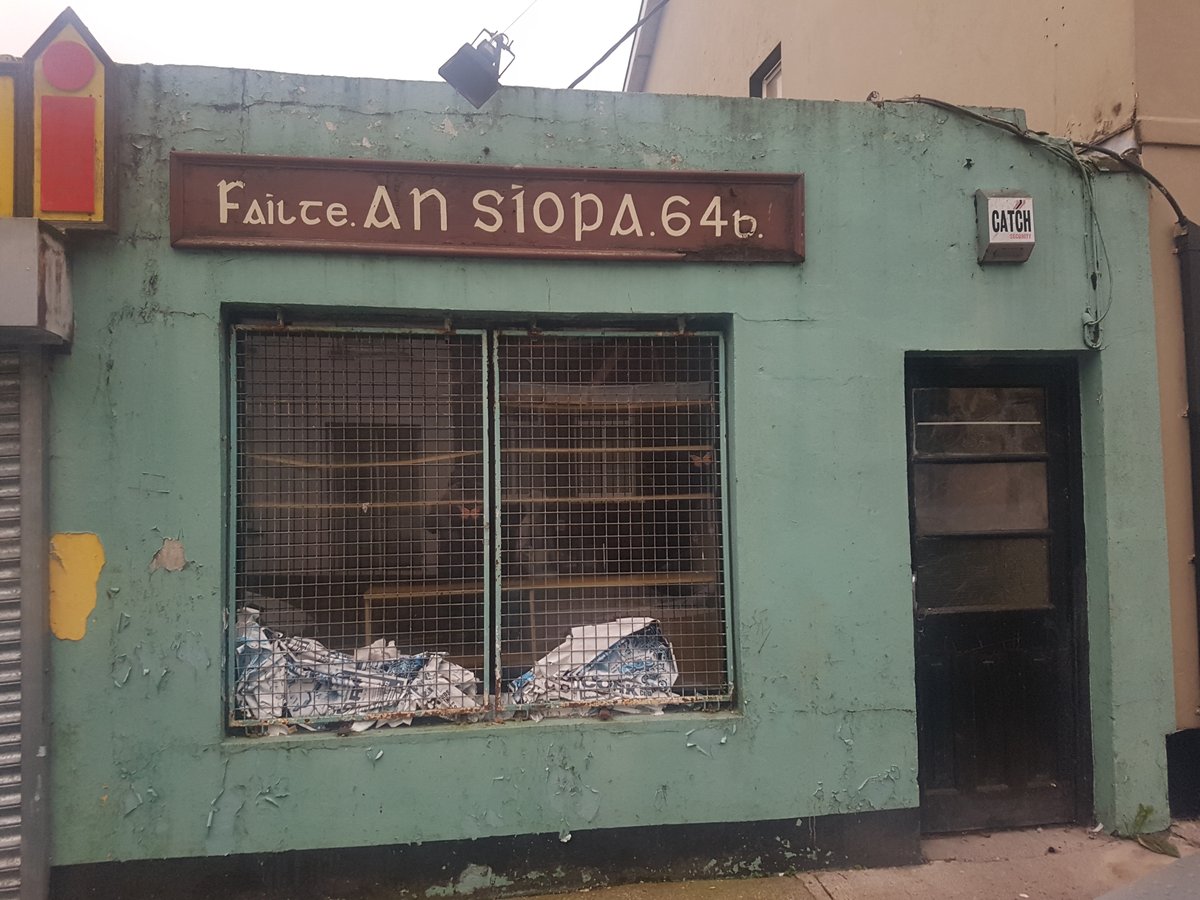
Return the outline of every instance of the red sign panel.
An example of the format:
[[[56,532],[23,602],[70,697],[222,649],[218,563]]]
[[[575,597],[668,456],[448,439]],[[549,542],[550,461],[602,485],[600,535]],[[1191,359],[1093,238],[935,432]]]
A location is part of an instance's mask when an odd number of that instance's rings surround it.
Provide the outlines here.
[[[93,213],[95,209],[94,185],[95,153],[95,98],[50,95],[41,97],[41,186],[40,207],[43,211],[55,213]]]
[[[803,180],[801,174],[778,174],[504,167],[476,165],[174,153],[171,158],[171,238],[173,246],[584,259],[614,258],[797,262],[803,259]]]

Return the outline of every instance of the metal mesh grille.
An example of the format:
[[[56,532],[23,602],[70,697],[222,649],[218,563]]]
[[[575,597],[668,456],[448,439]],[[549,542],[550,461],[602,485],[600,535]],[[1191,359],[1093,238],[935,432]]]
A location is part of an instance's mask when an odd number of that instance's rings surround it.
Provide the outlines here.
[[[527,706],[695,703],[728,698],[722,485],[720,336],[711,335],[641,336],[532,335],[501,332],[443,334],[241,326],[234,329],[235,559],[234,724],[308,723],[480,712]]]
[[[237,716],[244,721],[336,719],[473,709],[481,701],[485,638],[485,457],[482,336],[236,329],[236,594],[239,605],[237,656]]]
[[[501,333],[495,341],[498,396],[502,688],[513,701],[577,702],[634,701],[656,694],[667,701],[724,695],[727,691],[721,486],[720,347],[718,336],[535,336]],[[678,678],[663,678],[653,655],[659,633],[669,642]],[[588,665],[615,645],[605,666]],[[528,691],[530,667],[541,684]],[[637,631],[634,648],[621,640]],[[553,666],[537,665],[550,654]]]

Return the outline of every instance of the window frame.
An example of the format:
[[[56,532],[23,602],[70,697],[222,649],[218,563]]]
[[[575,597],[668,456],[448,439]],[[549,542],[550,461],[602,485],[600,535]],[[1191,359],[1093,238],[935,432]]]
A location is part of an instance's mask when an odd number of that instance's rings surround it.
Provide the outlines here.
[[[1050,608],[1038,605],[999,607],[960,604],[937,607],[919,605],[919,545],[922,541],[1037,538],[1048,540],[1047,583],[1050,595],[1066,597],[1081,589],[1071,586],[1080,577],[1071,570],[1072,547],[1081,544],[1082,525],[1072,499],[1081,493],[1070,459],[1072,436],[1071,415],[1077,416],[1077,402],[1071,399],[1077,377],[1074,360],[1040,359],[983,355],[911,355],[906,359],[905,380],[906,458],[911,568],[914,580],[912,602],[915,615],[936,618],[960,615],[1025,614],[1044,612]],[[1039,463],[1044,465],[1048,522],[1045,528],[969,529],[956,533],[920,533],[918,522],[915,470],[920,466],[974,466],[992,463]],[[967,453],[924,453],[917,450],[915,393],[922,389],[967,388],[1035,388],[1043,392],[1044,447],[1040,450]]]
[[[778,97],[766,97],[764,90],[774,76],[782,79],[782,44],[778,43],[749,77],[749,97],[765,99],[782,99],[782,94]]]

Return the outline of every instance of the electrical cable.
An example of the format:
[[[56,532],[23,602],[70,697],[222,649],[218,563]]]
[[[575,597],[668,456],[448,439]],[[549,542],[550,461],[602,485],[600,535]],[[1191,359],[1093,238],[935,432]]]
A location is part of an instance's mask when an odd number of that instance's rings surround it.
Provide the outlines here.
[[[1014,123],[951,103],[933,98],[915,95],[887,102],[924,104],[963,115],[985,124],[1000,128],[1026,141],[1037,143],[1047,149],[1051,149],[1051,140],[1045,135],[1022,128]],[[1186,227],[1189,220],[1178,202],[1162,182],[1144,167],[1128,157],[1096,143],[1070,142],[1076,150],[1098,153],[1114,159],[1142,177],[1158,190],[1171,207],[1180,225]],[[1055,155],[1063,156],[1062,152]]]
[[[1073,165],[1078,165],[1079,161],[1068,142],[1054,139],[1040,133],[1033,132],[1007,120],[992,116],[945,101],[919,95],[915,95],[891,101],[879,101],[880,106],[884,102],[889,102],[927,105],[970,118],[981,123],[1003,130],[1025,141],[1036,144],[1056,156]]]
[[[1108,148],[1092,143],[1085,143],[1075,145],[1084,151],[1099,153],[1116,160],[1142,177],[1160,192],[1163,197],[1171,206],[1180,227],[1187,228],[1189,221],[1180,204],[1160,180],[1139,163]]]
[[[609,58],[622,44],[660,11],[671,0],[660,0],[646,15],[638,21],[592,65],[581,75],[568,85],[567,89],[573,89]]]
[[[1178,202],[1162,182],[1139,163],[1097,143],[1085,143],[1053,138],[1043,133],[1031,131],[1012,122],[938,99],[915,95],[887,102],[922,104],[960,115],[1007,132],[1024,141],[1035,144],[1078,170],[1083,184],[1085,207],[1089,218],[1088,229],[1090,281],[1093,291],[1098,291],[1100,278],[1106,276],[1107,297],[1102,311],[1099,302],[1085,311],[1083,322],[1083,341],[1090,349],[1099,350],[1102,346],[1101,327],[1113,304],[1112,266],[1095,206],[1092,182],[1097,167],[1080,157],[1080,151],[1097,153],[1112,158],[1143,178],[1161,194],[1171,207],[1181,228],[1186,229],[1190,223]],[[874,95],[870,98],[881,107],[885,101],[874,101]],[[1104,273],[1099,269],[1103,259]]]
[[[537,4],[541,0],[531,0],[518,16],[504,28],[500,30],[500,32],[506,34],[529,10]]]

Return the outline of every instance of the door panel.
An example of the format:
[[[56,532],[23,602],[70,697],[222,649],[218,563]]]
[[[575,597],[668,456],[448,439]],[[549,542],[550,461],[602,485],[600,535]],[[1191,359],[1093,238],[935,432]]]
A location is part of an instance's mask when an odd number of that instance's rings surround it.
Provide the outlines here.
[[[1082,610],[1078,608],[1078,517],[1075,511],[1077,447],[1073,367],[1057,364],[1036,367],[924,360],[910,362],[908,377],[910,485],[916,646],[918,741],[923,828],[929,831],[1008,827],[1081,819],[1090,782],[1079,640]]]
[[[913,560],[916,573],[916,603],[924,614],[974,609],[1028,609],[1045,608],[1050,605],[1050,575],[1049,540],[1044,537],[986,537],[966,536],[920,541]]]
[[[957,460],[953,463],[939,464],[916,462],[913,468],[913,481],[915,528],[918,535],[970,534],[1045,529],[1048,525],[1046,482],[1046,466],[1044,462],[984,462],[967,464],[967,460]]]

